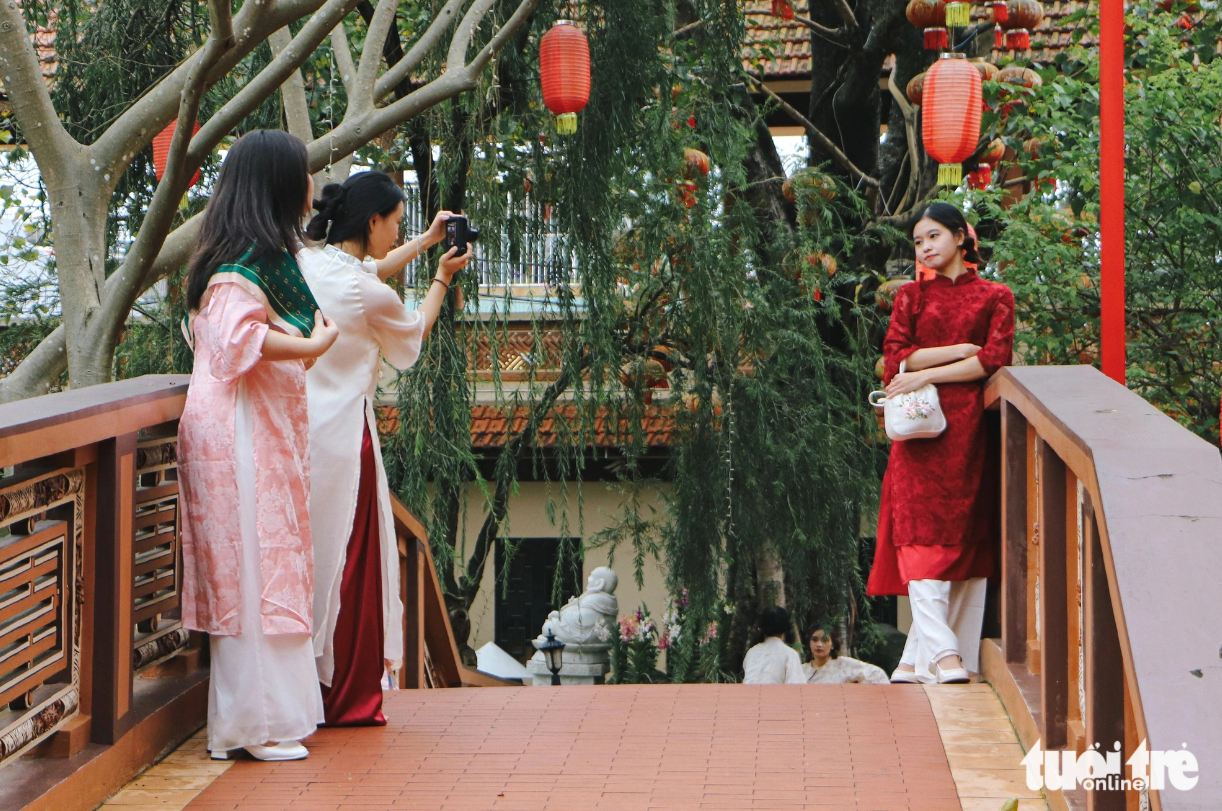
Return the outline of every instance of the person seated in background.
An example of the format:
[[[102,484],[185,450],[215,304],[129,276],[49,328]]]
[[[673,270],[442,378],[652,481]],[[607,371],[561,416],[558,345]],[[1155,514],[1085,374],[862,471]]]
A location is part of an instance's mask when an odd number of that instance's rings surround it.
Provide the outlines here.
[[[810,661],[801,665],[808,683],[833,684],[855,683],[888,684],[890,680],[885,672],[877,666],[846,656],[839,656],[841,641],[838,633],[830,623],[815,624],[806,634],[811,657]]]
[[[748,650],[744,659],[744,684],[803,684],[806,680],[797,651],[791,646],[795,637],[789,613],[784,607],[774,606],[762,611],[759,620],[759,628],[764,640]]]

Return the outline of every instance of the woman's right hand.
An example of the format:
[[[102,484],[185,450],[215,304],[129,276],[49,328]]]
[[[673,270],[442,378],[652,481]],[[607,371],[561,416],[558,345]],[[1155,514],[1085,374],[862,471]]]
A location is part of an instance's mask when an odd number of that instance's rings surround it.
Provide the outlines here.
[[[325,317],[321,312],[316,310],[315,317],[315,323],[310,340],[314,343],[316,351],[314,357],[321,356],[334,344],[338,337],[339,332],[333,321]]]
[[[472,254],[469,246],[462,256],[455,256],[457,246],[450,249],[446,254],[441,257],[438,263],[437,276],[442,281],[448,285],[455,274],[466,266],[470,259]]]

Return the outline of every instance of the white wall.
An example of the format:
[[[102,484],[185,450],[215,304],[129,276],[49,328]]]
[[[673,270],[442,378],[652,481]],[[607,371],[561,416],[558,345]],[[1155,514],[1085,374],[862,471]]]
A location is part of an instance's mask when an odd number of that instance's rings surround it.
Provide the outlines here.
[[[597,566],[609,565],[619,574],[618,601],[621,616],[645,603],[657,620],[665,612],[669,597],[666,590],[664,569],[658,560],[647,558],[643,571],[643,587],[636,586],[632,547],[626,542],[613,551],[606,548],[586,549],[584,569],[585,577]],[[557,483],[522,482],[516,495],[511,498],[507,525],[502,529],[501,537],[534,538],[561,537],[560,526],[564,497]],[[588,544],[593,534],[614,524],[626,498],[621,486],[613,483],[581,482],[583,506],[580,524],[577,507],[577,483],[567,484],[568,537],[581,537]],[[476,649],[495,637],[494,594],[494,556],[490,553],[479,592],[470,611],[472,627],[470,643]],[[486,514],[483,497],[476,485],[470,484],[465,491],[465,524],[463,535],[470,550]],[[642,516],[662,516],[663,508],[657,489],[646,490],[639,502]],[[546,505],[550,498],[555,504],[556,524],[549,520]],[[539,629],[532,629],[533,637]]]

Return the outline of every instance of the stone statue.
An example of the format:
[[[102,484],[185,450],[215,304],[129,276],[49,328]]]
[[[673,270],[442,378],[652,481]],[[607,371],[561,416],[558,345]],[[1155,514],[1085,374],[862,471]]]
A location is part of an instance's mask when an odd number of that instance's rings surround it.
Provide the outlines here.
[[[618,575],[609,567],[598,567],[591,572],[584,593],[571,599],[558,611],[551,611],[535,643],[543,644],[549,631],[566,645],[563,653],[562,684],[600,684],[609,669],[609,651],[613,634],[618,633],[618,600],[614,593],[618,585]],[[536,685],[550,684],[550,675],[541,653],[537,651],[527,665]]]
[[[549,630],[561,641],[568,645],[610,648],[610,633],[617,628],[618,600],[614,593],[618,584],[617,574],[608,567],[597,567],[589,576],[586,589],[581,596],[572,597],[559,611],[552,611],[542,627],[540,638],[545,638]]]

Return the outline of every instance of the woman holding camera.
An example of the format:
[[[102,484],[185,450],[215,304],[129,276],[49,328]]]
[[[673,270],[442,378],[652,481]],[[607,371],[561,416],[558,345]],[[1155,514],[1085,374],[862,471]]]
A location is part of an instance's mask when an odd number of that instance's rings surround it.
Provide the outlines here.
[[[400,668],[403,648],[403,607],[399,595],[398,556],[389,491],[380,453],[373,406],[383,357],[398,370],[411,367],[436,319],[454,274],[466,265],[470,255],[456,256],[453,248],[440,259],[435,277],[419,309],[410,312],[393,289],[381,281],[402,269],[408,261],[442,239],[449,212],[439,212],[427,233],[392,251],[404,212],[404,191],[385,173],[370,171],[351,176],[344,184],[328,184],[314,206],[318,212],[308,225],[307,235],[325,245],[300,252],[301,269],[317,301],[341,331],[334,347],[310,369],[307,378],[312,477],[310,502],[316,579],[314,595],[314,649],[327,726],[383,725],[382,684],[385,670]]]

